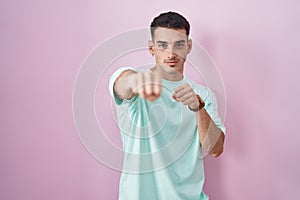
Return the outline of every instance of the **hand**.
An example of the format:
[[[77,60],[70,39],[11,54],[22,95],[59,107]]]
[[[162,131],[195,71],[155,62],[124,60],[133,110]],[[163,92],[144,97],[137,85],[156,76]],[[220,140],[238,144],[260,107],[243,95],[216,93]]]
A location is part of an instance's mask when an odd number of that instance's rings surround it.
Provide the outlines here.
[[[179,86],[175,89],[175,93],[173,94],[173,98],[177,101],[183,103],[184,105],[188,105],[188,107],[192,110],[196,110],[199,108],[200,104],[199,100],[197,96],[194,91],[189,84],[185,83],[183,85]]]
[[[149,101],[153,101],[158,98],[161,94],[162,87],[161,83],[161,79],[158,73],[153,72],[150,70],[145,70],[147,71],[135,73],[131,78],[131,89],[134,95],[138,94],[143,98]]]

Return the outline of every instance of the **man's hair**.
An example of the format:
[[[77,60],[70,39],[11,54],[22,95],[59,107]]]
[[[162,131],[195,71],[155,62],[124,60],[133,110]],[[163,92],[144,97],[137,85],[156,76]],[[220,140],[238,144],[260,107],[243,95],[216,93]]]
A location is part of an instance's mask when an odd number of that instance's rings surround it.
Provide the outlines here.
[[[189,36],[190,26],[189,22],[181,15],[175,12],[169,11],[171,12],[162,13],[158,16],[154,18],[150,26],[152,39],[154,36],[154,32],[157,27],[171,28],[174,29],[185,29],[186,31],[187,36]]]

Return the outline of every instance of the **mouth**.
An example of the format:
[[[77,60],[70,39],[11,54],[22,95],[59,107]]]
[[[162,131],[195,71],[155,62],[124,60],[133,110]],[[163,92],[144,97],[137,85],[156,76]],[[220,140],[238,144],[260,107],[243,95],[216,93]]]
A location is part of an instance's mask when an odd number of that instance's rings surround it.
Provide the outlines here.
[[[166,64],[170,66],[173,66],[177,64],[178,62],[178,60],[169,60],[165,61]]]

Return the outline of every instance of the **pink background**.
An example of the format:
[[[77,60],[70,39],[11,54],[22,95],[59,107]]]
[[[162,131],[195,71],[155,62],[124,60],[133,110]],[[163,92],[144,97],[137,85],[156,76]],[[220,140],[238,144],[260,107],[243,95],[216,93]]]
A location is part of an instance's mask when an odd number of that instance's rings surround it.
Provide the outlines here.
[[[65,199],[82,200],[117,199],[120,172],[111,169],[100,163],[87,152],[80,141],[74,125],[72,113],[72,92],[76,74],[85,58],[94,47],[111,36],[127,30],[147,27],[154,16],[163,11],[175,10],[186,16],[192,25],[191,37],[206,48],[216,63],[224,81],[227,98],[227,110],[225,123],[227,130],[225,153],[219,159],[205,158],[206,176],[205,192],[209,194],[212,200],[295,199],[300,198],[300,165],[299,156],[300,148],[299,121],[298,114],[300,110],[299,102],[300,90],[298,85],[300,41],[300,2],[295,0],[209,1],[198,0],[188,1],[105,1],[73,1],[69,0],[51,1],[30,0],[26,1],[2,0],[0,4],[0,23],[1,27],[0,48],[0,111],[0,199],[7,200],[28,199],[32,200]],[[120,139],[113,126],[111,140],[120,145]],[[111,115],[110,108],[102,111],[104,115]],[[106,124],[115,124],[110,116]]]

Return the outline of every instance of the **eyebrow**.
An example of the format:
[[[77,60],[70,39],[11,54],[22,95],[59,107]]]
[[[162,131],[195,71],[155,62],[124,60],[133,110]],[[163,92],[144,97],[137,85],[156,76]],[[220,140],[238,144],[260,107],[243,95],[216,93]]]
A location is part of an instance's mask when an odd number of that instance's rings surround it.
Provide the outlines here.
[[[175,44],[181,43],[185,43],[187,41],[183,40],[178,40],[180,41],[176,41]],[[156,43],[168,44],[167,43],[166,41],[156,41]]]
[[[179,41],[174,42],[177,44],[180,43],[185,43],[187,41],[183,40],[181,40]]]
[[[155,43],[160,43],[167,44],[167,42],[163,41],[158,41]]]

